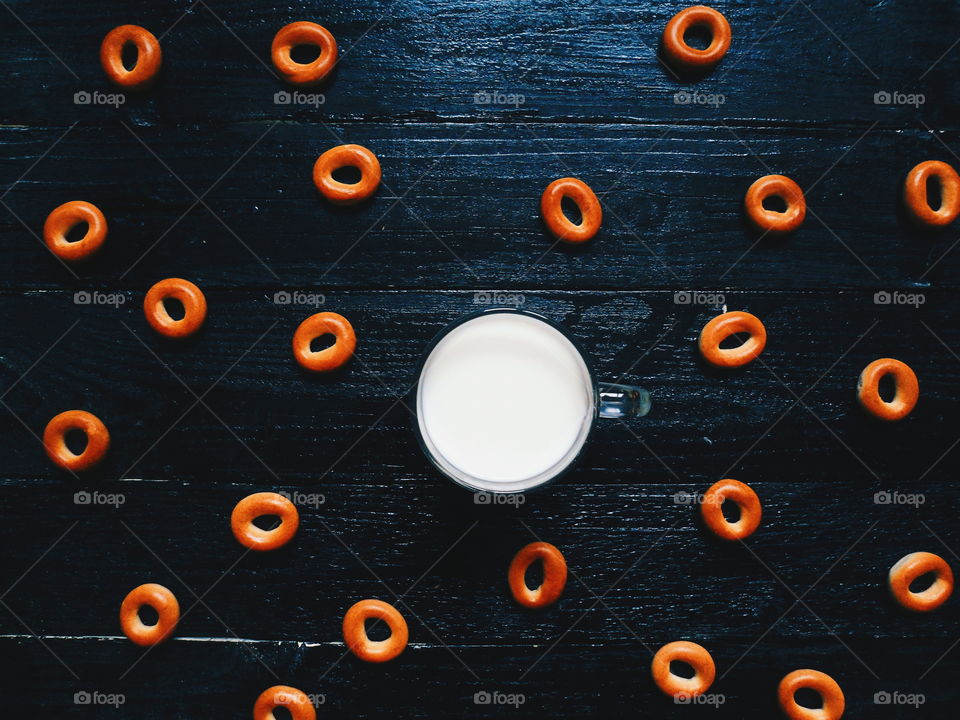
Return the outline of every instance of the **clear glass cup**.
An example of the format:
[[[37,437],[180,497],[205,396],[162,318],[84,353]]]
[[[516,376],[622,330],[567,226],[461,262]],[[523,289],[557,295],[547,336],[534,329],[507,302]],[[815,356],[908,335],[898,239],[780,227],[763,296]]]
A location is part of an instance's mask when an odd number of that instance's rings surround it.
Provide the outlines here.
[[[539,314],[513,308],[490,308],[463,317],[444,328],[427,347],[417,369],[417,382],[410,391],[415,399],[417,436],[424,453],[439,471],[454,482],[473,491],[498,494],[523,493],[542,486],[562,475],[579,457],[591,434],[597,418],[627,418],[645,416],[651,408],[650,395],[645,389],[629,385],[597,382],[592,369],[593,363],[577,342],[566,330]],[[450,362],[448,345],[477,327],[463,328],[466,324],[482,320],[489,325],[491,315],[511,313],[510,324],[518,325],[515,330],[540,335],[549,342],[550,358],[569,353],[563,360],[566,366],[579,368],[570,372],[570,382],[576,385],[570,397],[581,397],[584,410],[577,427],[570,427],[572,442],[546,454],[546,465],[521,476],[498,477],[471,470],[466,463],[444,450],[437,437],[445,432],[448,438],[458,430],[449,423],[431,429],[430,416],[437,414],[424,399],[424,388],[437,383],[430,377]],[[548,403],[543,385],[534,380],[519,387],[511,397],[506,413],[513,417],[525,414],[536,415],[532,410]],[[498,446],[474,448],[480,456],[498,457]],[[488,344],[477,351],[495,360],[501,350]],[[444,403],[456,405],[458,392],[444,397]],[[536,444],[532,442],[530,454],[534,463],[538,460]],[[469,445],[469,438],[456,438],[460,446]],[[544,367],[544,377],[554,377],[549,368]],[[445,343],[452,333],[459,329],[458,333]],[[476,389],[464,388],[465,393]]]

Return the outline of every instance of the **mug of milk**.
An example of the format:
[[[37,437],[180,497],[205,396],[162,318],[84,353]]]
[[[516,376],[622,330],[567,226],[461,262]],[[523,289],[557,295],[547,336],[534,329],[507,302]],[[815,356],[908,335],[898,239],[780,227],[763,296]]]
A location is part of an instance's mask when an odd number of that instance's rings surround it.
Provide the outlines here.
[[[541,315],[510,308],[493,308],[463,317],[440,332],[423,355],[415,388],[417,430],[424,453],[439,470],[455,482],[474,491],[497,493],[520,493],[538,487],[561,475],[578,457],[598,417],[626,417],[646,415],[650,408],[650,393],[638,387],[597,382],[583,352],[565,331]]]

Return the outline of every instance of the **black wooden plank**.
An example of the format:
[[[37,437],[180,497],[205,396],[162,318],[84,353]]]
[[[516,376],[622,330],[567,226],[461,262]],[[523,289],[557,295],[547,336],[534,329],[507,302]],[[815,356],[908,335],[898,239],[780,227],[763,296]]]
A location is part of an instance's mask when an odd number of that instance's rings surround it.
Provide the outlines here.
[[[960,254],[954,252],[955,228],[921,232],[906,218],[899,199],[904,176],[915,163],[933,157],[955,162],[948,147],[960,147],[955,134],[831,128],[804,132],[736,127],[711,129],[562,125],[406,125],[316,126],[256,123],[216,129],[76,127],[45,157],[62,130],[5,129],[0,134],[5,146],[4,175],[13,178],[30,171],[3,200],[10,210],[0,214],[0,229],[8,261],[0,272],[6,287],[147,287],[158,277],[190,273],[211,286],[368,287],[510,287],[642,289],[722,288],[921,287],[934,283],[955,287]],[[321,200],[309,177],[313,161],[339,138],[369,146],[381,157],[385,184],[371,204],[358,208],[333,208]],[[585,179],[600,193],[606,214],[600,234],[584,248],[556,247],[540,220],[539,195],[551,180],[571,173]],[[50,255],[36,237],[48,212],[64,201],[81,198],[100,205],[109,219],[110,235],[101,256],[72,272]],[[761,240],[743,218],[742,198],[752,181],[770,171],[784,172],[809,189],[810,216],[793,238]]]
[[[20,422],[39,434],[50,417],[64,409],[83,406],[101,416],[114,434],[114,448],[95,477],[173,478],[202,482],[241,477],[271,479],[270,471],[299,482],[351,483],[430,474],[411,431],[412,416],[398,399],[412,386],[414,369],[426,344],[446,323],[482,307],[475,292],[338,292],[325,295],[323,309],[344,313],[358,330],[357,358],[337,377],[316,377],[299,370],[288,347],[295,327],[317,308],[274,304],[272,293],[252,290],[209,293],[209,327],[183,346],[162,342],[148,330],[135,293],[120,307],[74,304],[73,295],[62,291],[5,295],[4,344],[18,352],[4,363],[4,382],[9,386],[30,369],[3,400],[17,416],[0,415],[0,423],[13,442],[5,455],[5,476],[25,479],[54,476],[36,441]],[[805,293],[727,293],[727,308],[752,311],[765,322],[770,339],[762,361],[729,375],[706,368],[694,347],[701,327],[718,310],[676,303],[674,293],[546,293],[518,290],[526,307],[566,325],[594,357],[598,377],[645,385],[653,392],[654,412],[625,426],[615,421],[599,423],[593,441],[570,482],[613,482],[637,472],[644,481],[670,481],[674,476],[717,479],[731,465],[747,473],[791,472],[800,482],[831,483],[844,476],[871,486],[879,481],[913,482],[955,441],[958,337],[949,293],[929,291],[922,307],[877,305],[870,291]],[[914,367],[921,384],[921,404],[906,421],[888,426],[875,423],[855,404],[854,390],[858,374],[873,358],[895,356]],[[328,471],[336,458],[356,444],[354,451]],[[201,406],[194,401],[213,386]],[[50,349],[75,320],[78,324]]]
[[[956,122],[958,54],[950,52],[959,11],[950,0],[925,2],[921,13],[915,3],[872,2],[837,4],[823,0],[800,3],[757,3],[746,0],[719,0],[712,4],[727,15],[735,36],[730,52],[714,73],[696,83],[682,82],[659,62],[656,52],[665,23],[684,5],[637,0],[612,3],[571,3],[555,0],[535,6],[462,2],[445,3],[336,0],[322,5],[300,2],[281,7],[261,3],[181,0],[163,4],[112,0],[85,6],[83,14],[20,1],[8,4],[62,61],[12,17],[3,24],[0,61],[16,81],[0,115],[2,123],[48,125],[65,116],[107,124],[118,114],[142,125],[219,124],[226,119],[259,120],[289,117],[311,124],[321,120],[473,120],[510,116],[530,120],[646,120],[664,123],[716,124],[720,119],[791,125],[853,123],[865,126],[879,120],[913,128]],[[326,100],[320,107],[275,105],[274,94],[286,87],[276,78],[268,57],[271,39],[280,26],[295,20],[313,20],[328,27],[340,43],[342,59],[332,80],[318,90]],[[74,92],[112,92],[97,61],[101,38],[116,25],[133,22],[163,36],[164,67],[158,83],[147,95],[130,97],[118,113],[111,107],[75,106]],[[725,98],[720,108],[674,102],[675,93],[686,88]],[[877,91],[925,95],[922,106],[874,104]],[[476,104],[476,93],[502,94],[502,103]],[[510,103],[510,96],[523,96],[523,103]]]

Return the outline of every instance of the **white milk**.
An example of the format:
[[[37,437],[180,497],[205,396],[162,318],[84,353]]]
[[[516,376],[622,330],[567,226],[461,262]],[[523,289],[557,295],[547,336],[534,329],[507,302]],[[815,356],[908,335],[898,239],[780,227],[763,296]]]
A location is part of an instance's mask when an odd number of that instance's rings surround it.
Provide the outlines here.
[[[417,399],[419,428],[429,451],[447,472],[473,488],[496,491],[520,491],[542,483],[561,472],[575,457],[586,438],[594,417],[592,382],[584,360],[572,343],[551,325],[520,313],[500,312],[483,315],[459,325],[440,340],[427,359],[420,376]]]

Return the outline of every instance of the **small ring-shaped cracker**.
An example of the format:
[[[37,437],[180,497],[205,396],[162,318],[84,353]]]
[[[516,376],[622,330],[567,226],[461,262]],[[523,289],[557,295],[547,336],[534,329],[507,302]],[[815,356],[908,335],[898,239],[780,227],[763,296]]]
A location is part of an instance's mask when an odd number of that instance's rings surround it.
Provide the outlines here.
[[[531,608],[545,607],[555,602],[563,592],[567,577],[567,564],[561,551],[553,545],[545,542],[535,542],[527,545],[518,552],[511,562],[508,573],[508,582],[514,598],[521,605]],[[525,576],[528,567],[538,560],[543,562],[543,581],[538,588],[532,589],[527,586]]]

